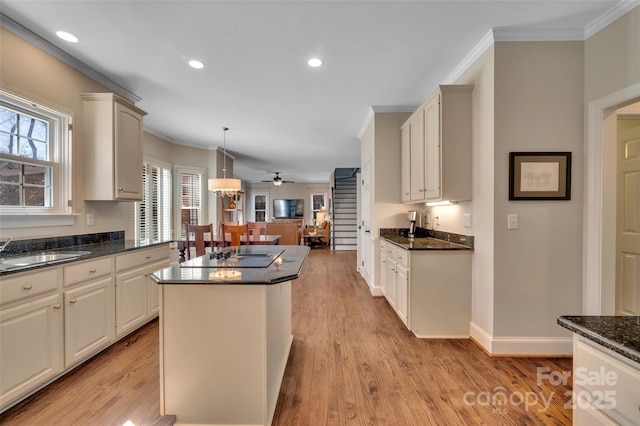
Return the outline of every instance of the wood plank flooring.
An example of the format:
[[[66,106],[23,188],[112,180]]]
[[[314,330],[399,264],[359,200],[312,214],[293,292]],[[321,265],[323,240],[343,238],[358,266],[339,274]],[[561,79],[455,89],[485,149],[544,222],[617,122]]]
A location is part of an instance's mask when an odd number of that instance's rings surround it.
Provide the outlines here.
[[[383,298],[372,298],[366,285],[357,273],[355,252],[314,249],[310,254],[299,279],[293,282],[293,344],[273,422],[275,426],[298,425],[571,425],[571,410],[565,406],[572,384],[552,386],[547,380],[537,383],[537,368],[546,367],[553,371],[571,371],[572,359],[524,358],[491,358],[470,340],[429,340],[415,338],[404,326]],[[173,424],[174,418],[159,416],[158,323],[155,321],[0,416],[0,425],[123,425],[128,419],[137,426]]]

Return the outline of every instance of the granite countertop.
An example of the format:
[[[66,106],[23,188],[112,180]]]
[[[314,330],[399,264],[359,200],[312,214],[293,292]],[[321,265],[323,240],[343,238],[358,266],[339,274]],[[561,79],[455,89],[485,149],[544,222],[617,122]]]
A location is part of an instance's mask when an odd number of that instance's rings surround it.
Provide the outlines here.
[[[473,250],[471,247],[446,241],[431,237],[416,237],[412,239],[403,236],[395,235],[385,235],[380,237],[381,238],[407,250],[463,250],[461,251]]]
[[[101,238],[78,238],[77,236],[70,239],[70,237],[51,238],[35,240],[29,240],[12,242],[12,252],[5,254],[4,258],[27,256],[36,254],[47,253],[63,253],[73,251],[87,251],[91,253],[85,255],[52,263],[47,263],[37,264],[27,267],[4,270],[0,267],[0,277],[23,272],[29,272],[38,269],[81,261],[83,261],[94,258],[118,254],[133,250],[143,249],[168,243],[171,241],[165,241],[154,243],[141,243],[135,240],[120,239],[110,240],[101,240]],[[77,245],[67,245],[75,243]]]
[[[640,364],[640,316],[562,316],[557,319],[558,324],[582,336],[599,344]]]
[[[167,285],[199,284],[212,285],[234,285],[238,284],[269,285],[296,279],[309,252],[309,247],[305,246],[276,245],[270,246],[250,246],[241,246],[240,250],[250,254],[267,253],[272,261],[267,267],[257,266],[233,266],[239,264],[234,261],[236,253],[226,261],[213,259],[207,254],[153,273],[149,277],[158,284]],[[232,247],[220,251],[224,252],[238,248]],[[242,253],[238,252],[236,256],[241,257]]]

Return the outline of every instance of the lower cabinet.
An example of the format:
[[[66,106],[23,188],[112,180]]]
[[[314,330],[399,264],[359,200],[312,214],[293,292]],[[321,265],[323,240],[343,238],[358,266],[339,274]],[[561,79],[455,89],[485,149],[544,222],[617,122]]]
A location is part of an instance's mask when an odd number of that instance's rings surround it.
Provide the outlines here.
[[[105,347],[115,339],[114,302],[114,287],[112,275],[106,277],[90,283],[64,292],[65,320],[65,367],[69,367],[95,353]]]
[[[390,305],[404,324],[419,338],[468,338],[471,318],[471,251],[445,250],[407,250],[380,239],[380,279],[381,290]]]
[[[33,272],[23,272],[0,277],[0,413],[75,366],[111,344],[120,337],[134,330],[158,315],[159,294],[157,285],[151,281],[148,275],[169,265],[169,253],[168,244],[145,249],[133,250],[125,254],[99,257],[87,260],[39,269]]]
[[[58,293],[9,308],[0,310],[0,407],[4,407],[47,381],[63,371],[63,323],[62,296]]]

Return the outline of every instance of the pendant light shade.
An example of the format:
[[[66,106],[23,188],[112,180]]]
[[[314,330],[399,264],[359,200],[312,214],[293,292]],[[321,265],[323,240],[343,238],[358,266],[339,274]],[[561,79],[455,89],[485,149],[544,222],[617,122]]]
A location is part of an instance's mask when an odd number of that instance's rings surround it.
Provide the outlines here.
[[[223,127],[224,135],[223,156],[224,154],[223,163],[223,178],[213,178],[208,180],[208,189],[213,192],[218,196],[228,196],[230,197],[235,195],[241,191],[241,180],[234,178],[226,178],[226,170],[226,132],[230,129],[227,127]]]

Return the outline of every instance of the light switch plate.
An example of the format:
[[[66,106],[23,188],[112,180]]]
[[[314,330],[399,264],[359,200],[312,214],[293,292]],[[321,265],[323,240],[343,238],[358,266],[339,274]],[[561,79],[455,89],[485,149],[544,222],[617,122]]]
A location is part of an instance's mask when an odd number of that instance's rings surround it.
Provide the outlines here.
[[[518,229],[518,215],[516,214],[509,214],[508,217],[508,228],[509,230],[513,230]]]
[[[87,212],[86,217],[87,226],[93,226],[94,224],[94,214],[90,213],[88,213]]]
[[[464,227],[471,227],[471,214],[465,214],[463,215],[464,223]]]

